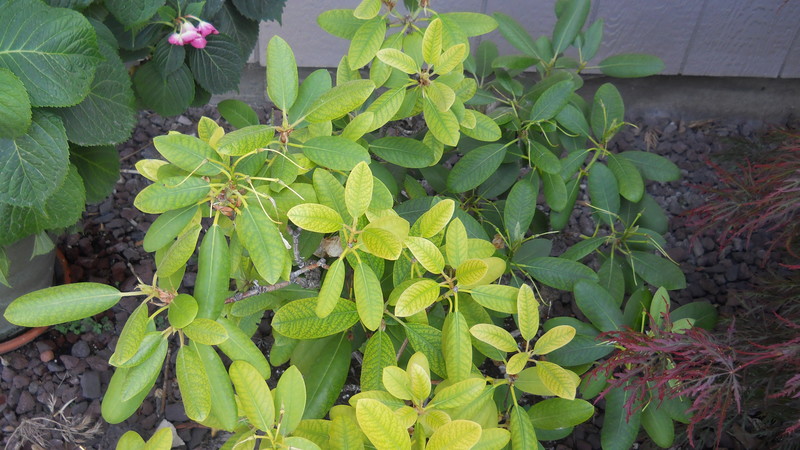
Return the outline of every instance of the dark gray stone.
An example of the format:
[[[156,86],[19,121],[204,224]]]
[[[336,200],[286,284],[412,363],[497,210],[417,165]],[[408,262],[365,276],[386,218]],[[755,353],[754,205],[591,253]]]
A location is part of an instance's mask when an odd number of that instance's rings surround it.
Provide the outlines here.
[[[101,398],[102,392],[99,373],[95,371],[86,371],[81,377],[80,384],[83,397],[90,399],[96,399]]]
[[[73,346],[71,350],[72,357],[81,358],[85,358],[89,356],[91,352],[88,344],[82,340],[78,340]]]

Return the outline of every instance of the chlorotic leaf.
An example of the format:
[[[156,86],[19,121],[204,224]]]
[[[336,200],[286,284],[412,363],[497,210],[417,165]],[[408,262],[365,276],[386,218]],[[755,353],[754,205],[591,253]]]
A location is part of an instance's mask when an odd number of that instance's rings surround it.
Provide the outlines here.
[[[96,283],[75,283],[51,287],[32,292],[17,298],[5,310],[4,317],[10,322],[19,326],[32,327],[49,326],[81,319],[92,316],[106,310],[116,304],[122,296],[121,292],[112,286]]]
[[[231,365],[229,371],[231,380],[236,390],[244,414],[252,425],[263,431],[271,431],[274,425],[275,413],[273,397],[268,386],[257,370],[251,365],[243,361],[234,361]]]

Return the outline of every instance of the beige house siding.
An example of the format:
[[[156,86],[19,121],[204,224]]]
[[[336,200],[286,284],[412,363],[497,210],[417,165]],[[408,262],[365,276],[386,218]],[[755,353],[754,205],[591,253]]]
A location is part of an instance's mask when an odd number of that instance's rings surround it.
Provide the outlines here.
[[[604,39],[595,61],[615,53],[638,52],[657,55],[665,61],[664,75],[677,75],[785,78],[800,78],[800,0],[594,0],[588,23],[600,18],[605,20]],[[269,39],[275,34],[282,36],[294,49],[298,65],[302,67],[335,67],[346,52],[349,42],[326,34],[316,23],[317,14],[328,9],[356,7],[358,0],[288,0],[283,17],[283,26],[273,23],[262,23],[260,41],[250,61],[265,64],[264,50]],[[458,11],[474,11],[490,14],[497,11],[514,16],[535,38],[552,30],[555,19],[552,0],[431,0],[432,7],[439,12]],[[518,53],[496,31],[485,37],[497,42],[501,54]]]

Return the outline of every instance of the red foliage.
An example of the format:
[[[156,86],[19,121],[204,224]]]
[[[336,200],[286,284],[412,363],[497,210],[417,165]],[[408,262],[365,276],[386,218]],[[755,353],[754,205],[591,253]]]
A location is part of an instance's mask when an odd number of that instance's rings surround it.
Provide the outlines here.
[[[633,391],[625,405],[628,415],[634,413],[637,408],[650,402],[667,398],[687,398],[692,401],[688,412],[692,415],[687,431],[691,442],[695,426],[708,420],[714,420],[718,443],[721,437],[725,421],[735,405],[737,413],[741,412],[745,391],[751,387],[743,383],[745,371],[757,365],[767,366],[784,373],[800,373],[800,333],[793,339],[768,345],[749,342],[745,349],[737,342],[733,323],[723,337],[718,337],[703,329],[693,328],[680,332],[672,332],[669,320],[665,321],[663,329],[656,327],[651,319],[652,332],[644,333],[628,329],[603,333],[600,338],[613,342],[621,349],[593,371],[590,376],[605,374],[609,378],[609,386],[601,395],[601,399],[613,386]],[[800,398],[800,375],[795,375],[785,382],[781,391],[771,394],[770,398]],[[800,432],[800,420],[786,429],[784,435]],[[777,316],[784,326],[800,329],[799,325]]]
[[[774,234],[769,251],[779,244],[791,252],[792,240],[800,231],[800,176],[800,132],[787,130],[775,130],[772,137],[779,139],[782,144],[754,163],[747,158],[730,170],[709,161],[719,180],[719,186],[699,186],[709,197],[707,203],[688,212],[689,218],[687,225],[696,228],[698,234],[707,230],[721,229],[718,240],[721,247],[726,247],[735,238],[744,237],[748,244],[753,233],[757,231],[766,231]],[[794,269],[800,269],[800,265],[787,265]]]

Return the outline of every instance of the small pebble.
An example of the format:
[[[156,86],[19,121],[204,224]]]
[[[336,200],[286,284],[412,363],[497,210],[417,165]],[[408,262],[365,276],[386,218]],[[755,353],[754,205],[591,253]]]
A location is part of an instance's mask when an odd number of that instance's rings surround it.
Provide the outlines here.
[[[51,350],[47,350],[40,353],[40,360],[43,362],[48,362],[54,359],[54,352]]]

